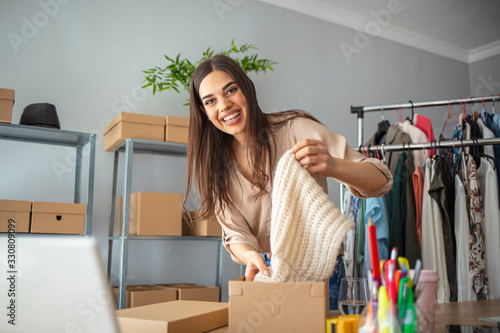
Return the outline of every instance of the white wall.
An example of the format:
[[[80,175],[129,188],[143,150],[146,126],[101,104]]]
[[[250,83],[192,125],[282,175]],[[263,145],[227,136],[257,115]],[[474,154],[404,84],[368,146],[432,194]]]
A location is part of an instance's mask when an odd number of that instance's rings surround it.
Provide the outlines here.
[[[121,111],[158,115],[187,116],[187,107],[182,106],[187,96],[166,92],[152,96],[151,92],[139,89],[143,79],[142,70],[157,65],[164,65],[163,54],[184,56],[196,60],[209,45],[218,51],[227,48],[234,37],[237,43],[255,43],[259,48],[258,55],[278,61],[273,73],[253,75],[262,109],[266,112],[295,108],[307,110],[324,122],[331,130],[346,136],[350,145],[356,145],[356,117],[350,113],[350,105],[371,105],[452,98],[467,96],[471,90],[468,65],[432,54],[373,37],[362,45],[356,31],[255,1],[200,0],[182,1],[165,0],[117,1],[10,0],[0,2],[0,86],[17,90],[12,123],[18,123],[24,107],[30,103],[49,102],[57,106],[62,129],[95,132],[98,138],[97,143],[93,229],[105,253],[110,207],[113,154],[103,151],[102,128]],[[74,173],[70,172],[73,155],[65,149],[0,141],[0,198],[70,202],[72,198]],[[132,241],[130,249],[129,283],[191,282],[214,285],[215,281],[215,243],[179,241]],[[185,159],[145,155],[134,158],[133,191],[184,192]],[[223,299],[227,299],[227,280],[239,276],[239,266],[231,262],[228,255],[224,253]],[[444,109],[417,111],[430,117],[438,134],[446,116]],[[377,113],[365,115],[365,137],[372,135],[381,116]],[[343,42],[358,47],[358,52],[347,58],[339,47]],[[331,181],[330,191],[333,201],[338,202],[338,185]],[[384,116],[394,123],[398,117],[397,112],[386,112]],[[22,41],[16,46],[9,40],[15,33]],[[116,265],[112,277],[116,281]]]

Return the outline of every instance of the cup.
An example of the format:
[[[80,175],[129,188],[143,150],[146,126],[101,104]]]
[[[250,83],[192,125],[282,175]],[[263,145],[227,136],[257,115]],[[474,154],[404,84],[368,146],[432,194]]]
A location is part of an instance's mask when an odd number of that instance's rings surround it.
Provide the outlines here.
[[[416,291],[421,290],[416,302],[426,317],[428,321],[431,332],[434,332],[435,318],[435,309],[437,301],[437,294],[438,282],[439,278],[437,272],[433,270],[422,270],[416,287],[415,289]],[[413,274],[413,269],[411,273]]]
[[[369,290],[368,283],[367,279],[363,278],[343,278],[341,282],[340,290],[338,307],[342,315],[360,315],[361,313],[368,303],[369,299]]]

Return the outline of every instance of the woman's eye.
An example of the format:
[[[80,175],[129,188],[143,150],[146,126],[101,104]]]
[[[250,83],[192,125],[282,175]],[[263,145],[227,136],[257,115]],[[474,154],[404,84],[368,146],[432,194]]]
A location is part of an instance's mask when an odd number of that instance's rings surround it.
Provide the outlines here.
[[[227,94],[230,94],[236,91],[237,89],[237,87],[231,87],[233,88],[229,88],[227,92]]]
[[[205,101],[205,105],[209,105],[213,103],[213,99],[210,99]]]

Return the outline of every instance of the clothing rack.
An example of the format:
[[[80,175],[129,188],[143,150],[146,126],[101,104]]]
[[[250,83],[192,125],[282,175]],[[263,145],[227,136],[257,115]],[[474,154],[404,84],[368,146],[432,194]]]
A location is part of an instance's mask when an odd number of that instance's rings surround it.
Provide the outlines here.
[[[384,145],[363,147],[363,130],[364,112],[378,112],[407,109],[412,109],[412,115],[415,108],[419,108],[458,105],[480,103],[492,102],[493,104],[500,101],[500,94],[496,94],[498,95],[464,98],[458,99],[421,102],[413,102],[392,104],[371,106],[351,106],[351,113],[357,113],[358,123],[358,150],[361,151],[368,149],[368,151],[375,151],[379,150],[383,152],[388,151],[430,149],[449,147],[473,146],[477,144],[485,145],[500,144],[500,138],[451,141],[419,143],[404,145],[400,144],[392,145]],[[344,198],[343,185],[339,186],[340,202],[340,210],[344,213]]]
[[[361,146],[357,149],[361,152],[374,151],[380,151],[383,153],[387,151],[397,151],[433,149],[446,148],[457,148],[474,146],[479,145],[491,145],[500,144],[500,137],[498,138],[479,139],[469,140],[463,140],[441,141],[436,141],[424,143],[412,143],[389,145],[382,144],[380,145]]]
[[[500,102],[500,94],[492,96],[486,96],[456,99],[450,100],[445,100],[422,102],[414,102],[410,101],[407,103],[402,103],[373,106],[351,106],[351,113],[357,113],[358,121],[358,147],[363,145],[363,118],[365,112],[372,112],[408,109],[414,110],[416,108],[431,107],[462,104],[468,104],[492,102]]]

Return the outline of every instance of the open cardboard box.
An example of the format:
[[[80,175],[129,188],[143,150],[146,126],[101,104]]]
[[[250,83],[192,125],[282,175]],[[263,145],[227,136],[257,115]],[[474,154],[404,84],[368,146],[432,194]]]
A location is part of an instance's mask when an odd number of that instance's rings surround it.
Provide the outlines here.
[[[243,276],[237,279],[229,281],[229,332],[325,332],[325,324],[328,313],[329,291],[328,281],[324,282],[289,282],[285,283],[251,282],[244,281]]]
[[[193,301],[185,301],[179,300],[170,302],[149,305],[116,311],[117,318],[121,333],[135,333],[139,332],[158,333],[181,333],[188,332],[193,333],[210,331],[220,327],[226,326],[228,322],[228,303]]]

